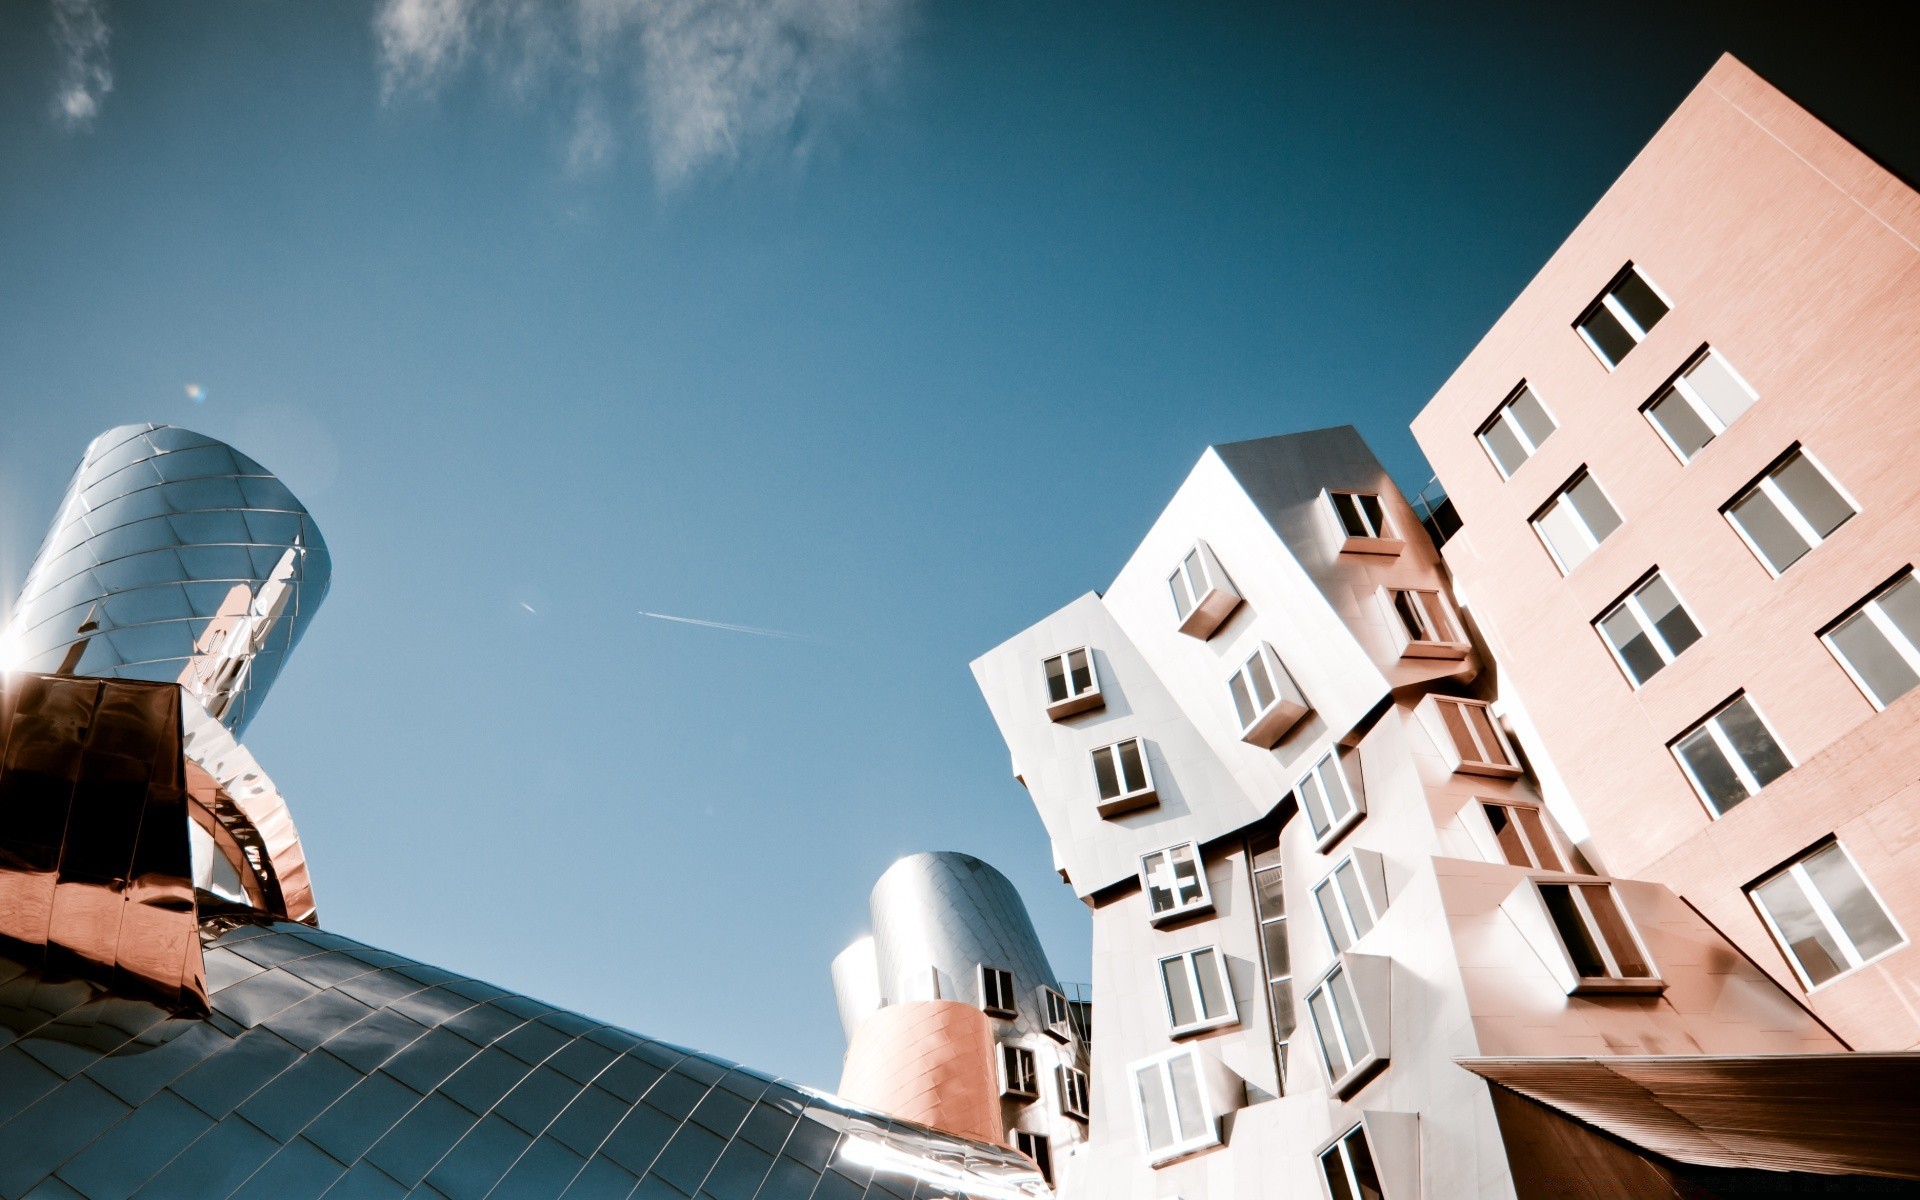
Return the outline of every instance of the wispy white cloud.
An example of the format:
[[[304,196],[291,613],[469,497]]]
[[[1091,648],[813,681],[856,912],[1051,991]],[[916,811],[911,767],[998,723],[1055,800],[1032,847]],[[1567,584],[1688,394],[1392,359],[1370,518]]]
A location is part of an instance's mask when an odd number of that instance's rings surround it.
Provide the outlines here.
[[[816,639],[800,634],[766,628],[720,622],[699,618],[672,615],[640,610],[638,615],[654,619],[759,636],[800,641],[816,641]]]
[[[59,59],[57,82],[53,105],[54,116],[70,129],[89,125],[114,84],[108,50],[112,34],[106,18],[104,0],[53,0],[51,7],[51,34]]]
[[[706,169],[728,166],[767,146],[805,152],[803,129],[815,109],[845,106],[865,85],[885,76],[896,61],[914,0],[516,0],[381,0],[375,18],[386,98],[408,92],[431,93],[473,62],[523,98],[551,86],[573,109],[566,161],[572,171],[592,171],[616,155],[628,124],[645,145],[658,181],[670,189]]]

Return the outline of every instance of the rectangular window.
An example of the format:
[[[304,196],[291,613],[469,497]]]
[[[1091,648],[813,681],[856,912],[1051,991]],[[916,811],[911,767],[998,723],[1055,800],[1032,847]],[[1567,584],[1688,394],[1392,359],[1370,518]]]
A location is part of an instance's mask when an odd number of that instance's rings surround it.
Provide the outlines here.
[[[1515,777],[1522,774],[1516,756],[1504,732],[1494,720],[1487,702],[1463,698],[1430,695],[1421,701],[1418,711],[1425,717],[1424,724],[1454,771],[1498,777]]]
[[[1323,1177],[1330,1200],[1384,1200],[1385,1193],[1363,1126],[1358,1125],[1321,1153],[1320,1160]]]
[[[979,974],[980,1006],[987,1014],[1012,1019],[1016,1014],[1016,1007],[1013,976],[1010,971],[982,964],[978,969]]]
[[[1520,867],[1563,872],[1570,869],[1549,828],[1547,813],[1535,806],[1481,801],[1482,810],[1503,856],[1509,864]]]
[[[1656,571],[1594,622],[1595,627],[1634,686],[1642,685],[1703,635],[1663,575]]]
[[[1364,811],[1349,783],[1347,772],[1337,751],[1330,751],[1319,760],[1296,787],[1295,793],[1300,809],[1307,817],[1319,844],[1325,845],[1358,820]]]
[[[1182,1049],[1134,1063],[1128,1069],[1138,1128],[1151,1163],[1163,1162],[1218,1143],[1217,1125],[1206,1103],[1197,1053],[1190,1049]]]
[[[1087,1073],[1071,1066],[1062,1065],[1056,1069],[1062,1115],[1084,1122],[1090,1120],[1090,1087]]]
[[[1204,542],[1198,542],[1184,557],[1168,579],[1181,632],[1203,639],[1210,637],[1239,604],[1241,599],[1211,550]]]
[[[1340,548],[1343,552],[1396,554],[1404,545],[1386,520],[1381,499],[1376,494],[1330,491],[1325,493],[1343,537]]]
[[[1046,1034],[1062,1042],[1070,1041],[1072,1035],[1071,1012],[1066,998],[1057,990],[1043,985],[1040,989],[1044,1020],[1043,1029]]]
[[[1157,924],[1211,909],[1213,905],[1197,844],[1189,842],[1142,855],[1140,872],[1143,888],[1149,900],[1151,921]]]
[[[1287,1044],[1296,1024],[1291,989],[1291,961],[1282,871],[1277,839],[1271,833],[1262,835],[1258,848],[1251,847],[1252,879],[1256,912],[1259,920],[1262,954],[1276,1048],[1276,1058],[1283,1088]]]
[[[1402,657],[1462,658],[1469,647],[1452,606],[1440,591],[1432,589],[1382,588],[1379,594],[1390,611]]]
[[[1529,385],[1523,383],[1478,431],[1480,443],[1504,478],[1511,477],[1521,464],[1533,455],[1557,426]]]
[[[1031,1050],[1017,1045],[1003,1044],[999,1047],[1002,1072],[1002,1095],[1030,1100],[1038,1097],[1038,1089],[1035,1056]]]
[[[1218,948],[1209,946],[1163,958],[1159,964],[1172,1035],[1177,1036],[1236,1023],[1238,1018],[1224,959]]]
[[[1229,690],[1240,724],[1243,741],[1270,748],[1308,712],[1304,697],[1276,653],[1263,641],[1229,680]]]
[[[1883,709],[1920,682],[1920,588],[1909,571],[1850,612],[1823,634],[1823,641],[1878,710]]]
[[[1152,804],[1157,800],[1148,767],[1144,743],[1137,737],[1093,750],[1091,755],[1099,799],[1098,809],[1102,816],[1115,815]]]
[[[1756,793],[1794,766],[1751,702],[1743,693],[1672,742],[1670,748],[1694,787],[1717,817]]]
[[[1583,468],[1531,519],[1533,528],[1563,574],[1570,573],[1582,562],[1622,523],[1622,519],[1591,475]]]
[[[1337,1090],[1373,1057],[1373,1048],[1348,968],[1344,963],[1335,968],[1307,997],[1307,1004],[1329,1084]]]
[[[1044,660],[1043,667],[1048,694],[1047,711],[1049,717],[1056,720],[1101,706],[1103,699],[1091,652],[1088,647],[1080,647]]]
[[[1050,1142],[1048,1136],[1024,1130],[1015,1130],[1014,1134],[1015,1148],[1033,1162],[1046,1183],[1051,1186],[1053,1182]]]
[[[1603,984],[1608,981],[1650,983],[1658,979],[1610,884],[1541,883],[1538,889],[1560,940],[1582,984]]]
[[[1354,859],[1349,857],[1340,862],[1326,879],[1315,887],[1314,895],[1324,928],[1335,954],[1345,953],[1358,940],[1372,929],[1376,921],[1372,900],[1364,887]]]
[[[1797,972],[1809,988],[1814,988],[1857,968],[1904,943],[1903,936],[1839,842],[1827,842],[1748,890]]]
[[[1756,395],[1718,353],[1708,349],[1699,355],[1643,410],[1659,434],[1683,463],[1691,460],[1699,450],[1728,427],[1755,402]]]
[[[1726,506],[1725,515],[1756,556],[1777,576],[1829,536],[1857,511],[1852,502],[1840,492],[1830,478],[1803,449],[1797,447]]]
[[[1604,293],[1575,323],[1579,333],[1610,371],[1644,338],[1671,307],[1633,265],[1629,264]]]

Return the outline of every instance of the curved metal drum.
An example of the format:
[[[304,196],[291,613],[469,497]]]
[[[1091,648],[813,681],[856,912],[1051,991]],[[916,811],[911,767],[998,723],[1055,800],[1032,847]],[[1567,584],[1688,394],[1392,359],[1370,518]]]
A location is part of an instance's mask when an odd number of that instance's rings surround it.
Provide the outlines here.
[[[176,427],[145,424],[116,427],[91,442],[30,572],[6,634],[11,668],[178,683],[233,734],[243,732],[328,590],[331,562],[324,540],[306,509],[278,479],[252,459],[217,440]]]

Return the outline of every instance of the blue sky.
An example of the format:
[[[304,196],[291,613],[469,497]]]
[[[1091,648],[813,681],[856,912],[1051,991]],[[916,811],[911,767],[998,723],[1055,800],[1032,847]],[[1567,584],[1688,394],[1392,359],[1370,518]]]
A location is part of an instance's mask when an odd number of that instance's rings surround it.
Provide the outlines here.
[[[247,739],[295,806],[328,927],[635,1028],[831,1088],[842,1051],[826,964],[865,925],[867,889],[898,854],[956,848],[992,861],[1020,886],[1063,980],[1087,978],[1086,913],[1052,875],[1044,837],[966,670],[971,658],[1111,575],[1206,443],[1353,422],[1410,491],[1428,478],[1405,424],[1722,49],[1732,49],[1846,130],[1908,139],[1897,58],[1836,11],[1816,30],[1778,23],[1761,11],[1620,7],[1602,22],[1504,8],[968,0],[387,0],[323,5],[251,0],[169,5],[23,0],[0,8],[0,599],[10,603],[77,456],[94,433],[127,420],[179,423],[231,441],[283,476],[315,513],[335,554],[334,590]],[[794,633],[780,638],[647,619],[643,610]]]

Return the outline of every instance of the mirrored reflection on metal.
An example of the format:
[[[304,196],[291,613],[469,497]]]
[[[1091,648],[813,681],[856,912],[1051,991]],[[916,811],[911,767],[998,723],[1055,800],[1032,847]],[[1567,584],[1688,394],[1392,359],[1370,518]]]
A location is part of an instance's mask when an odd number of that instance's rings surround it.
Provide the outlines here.
[[[167,684],[0,673],[0,951],[22,964],[62,977],[101,983],[124,995],[153,998],[172,1007],[205,1012],[206,992],[199,944],[180,727],[181,691]]]
[[[836,1099],[712,1057],[636,1035],[298,923],[235,915],[203,925],[211,1016],[182,1019],[0,956],[0,1196],[282,1197],[363,1195],[477,1200],[481,1197],[703,1197],[709,1200],[796,1200],[824,1196],[889,1200],[1028,1200],[1048,1194],[1027,1160],[1007,1148],[970,1142],[857,1109]]]
[[[212,438],[172,426],[128,425],[105,432],[89,446],[30,571],[4,637],[10,668],[179,683],[211,716],[236,735],[243,732],[329,588],[330,560],[324,540],[308,512],[284,485],[255,461]]]
[[[287,804],[263,768],[219,721],[193,704],[182,705],[183,746],[188,758],[189,791],[195,803],[194,816],[223,853],[222,858],[206,862],[210,870],[222,860],[238,866],[249,904],[268,913],[315,924],[317,915],[307,861]]]

